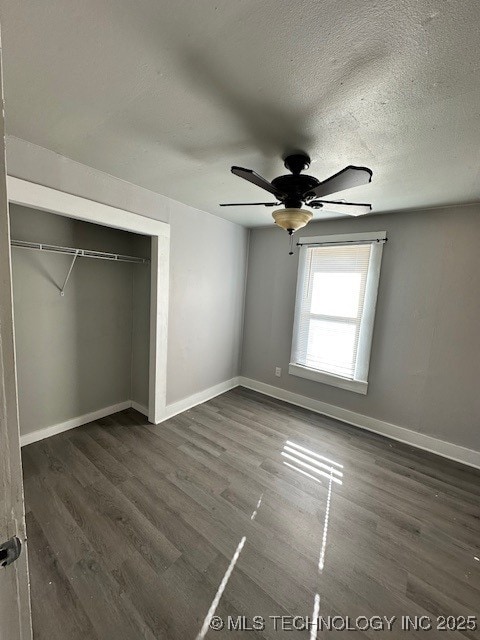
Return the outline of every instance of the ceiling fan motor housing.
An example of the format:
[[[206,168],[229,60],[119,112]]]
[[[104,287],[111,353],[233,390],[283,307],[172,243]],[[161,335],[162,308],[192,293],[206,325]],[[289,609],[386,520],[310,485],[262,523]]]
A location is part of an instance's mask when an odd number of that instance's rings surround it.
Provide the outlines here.
[[[289,174],[275,178],[272,181],[273,186],[286,196],[278,198],[287,208],[300,208],[305,199],[305,193],[317,186],[319,182],[315,177],[306,175],[296,174]]]
[[[308,155],[301,153],[288,155],[284,159],[284,166],[292,173],[278,177],[272,180],[271,184],[283,195],[278,198],[286,208],[300,208],[305,200],[305,193],[318,185],[319,181],[314,177],[305,175],[301,175],[301,171],[308,169],[310,165],[310,159]]]

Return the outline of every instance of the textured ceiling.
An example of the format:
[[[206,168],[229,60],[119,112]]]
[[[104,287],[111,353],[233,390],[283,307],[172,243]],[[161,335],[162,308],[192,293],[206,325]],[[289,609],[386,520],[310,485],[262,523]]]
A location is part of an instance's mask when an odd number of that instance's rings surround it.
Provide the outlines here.
[[[304,149],[313,159],[310,172],[321,180],[348,164],[368,165],[374,172],[372,185],[341,193],[343,197],[372,203],[375,212],[480,201],[480,2],[476,0],[200,0],[47,0],[0,0],[4,62],[7,132],[118,177],[212,213],[249,225],[270,223],[271,210],[260,208],[219,209],[217,202],[265,199],[263,192],[229,173],[232,164],[253,168],[269,179],[283,172],[281,154],[291,149]],[[315,212],[316,219],[329,214]]]

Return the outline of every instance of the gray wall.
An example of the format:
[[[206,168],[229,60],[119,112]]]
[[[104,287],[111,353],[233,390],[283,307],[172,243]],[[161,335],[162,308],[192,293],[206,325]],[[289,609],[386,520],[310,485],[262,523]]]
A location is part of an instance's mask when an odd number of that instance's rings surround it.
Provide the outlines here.
[[[313,235],[387,229],[389,239],[384,249],[370,367],[368,395],[364,396],[287,374],[291,344],[298,256],[288,256],[287,234],[276,228],[258,229],[251,232],[246,299],[242,375],[347,409],[480,451],[480,250],[480,205],[465,207],[383,215],[310,224],[300,235]],[[282,377],[273,374],[276,366],[282,367]]]
[[[180,216],[171,219],[170,301],[168,347],[168,401],[172,402],[185,396],[186,387],[189,395],[239,375],[243,320],[243,312],[248,230],[185,206]]]
[[[143,278],[148,277],[149,268],[145,266],[80,258],[76,261],[63,298],[59,293],[72,259],[68,256],[14,248],[12,252],[15,328],[19,397],[20,427],[23,434],[62,422],[117,403],[130,400],[133,377],[132,356],[132,311],[134,270],[143,270]],[[11,238],[135,255],[134,235],[124,232],[12,205],[10,210]],[[135,338],[140,357],[148,347],[148,334]],[[138,394],[148,388],[148,373],[146,383],[135,371]],[[145,304],[142,300],[135,313],[138,325],[145,314]],[[144,292],[140,290],[134,294],[139,301]]]
[[[171,227],[170,289],[167,379],[167,403],[172,403],[239,374],[248,236],[248,231],[240,226],[192,208],[153,192],[123,181],[17,138],[7,137],[7,174],[170,223]]]

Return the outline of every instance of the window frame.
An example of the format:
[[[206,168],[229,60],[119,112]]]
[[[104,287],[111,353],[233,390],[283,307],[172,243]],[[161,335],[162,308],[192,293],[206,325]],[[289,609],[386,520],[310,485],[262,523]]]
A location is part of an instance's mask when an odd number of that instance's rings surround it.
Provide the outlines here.
[[[387,239],[386,231],[345,234],[323,236],[303,237],[299,239],[299,256],[295,305],[295,313],[293,329],[291,354],[289,366],[289,374],[366,395],[368,391],[368,377],[375,316],[383,251],[383,245]],[[294,356],[297,351],[301,315],[300,311],[307,266],[308,249],[318,245],[326,246],[364,244],[371,243],[372,247],[369,263],[366,282],[363,313],[361,318],[354,377],[350,378],[295,363]]]

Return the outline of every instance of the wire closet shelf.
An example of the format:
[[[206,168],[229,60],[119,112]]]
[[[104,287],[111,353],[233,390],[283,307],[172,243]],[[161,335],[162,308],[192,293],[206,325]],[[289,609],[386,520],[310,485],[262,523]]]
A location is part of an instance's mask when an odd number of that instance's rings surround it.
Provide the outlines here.
[[[11,239],[11,246],[13,247],[44,251],[60,254],[70,255],[80,257],[85,257],[108,260],[141,264],[149,264],[150,260],[146,258],[125,255],[85,249],[59,246],[50,244],[16,240]]]
[[[16,240],[12,239],[10,243],[12,247],[49,252],[59,254],[72,256],[72,261],[62,288],[60,290],[60,295],[64,297],[65,289],[77,258],[81,257],[98,259],[111,261],[132,263],[137,264],[149,264],[150,260],[146,258],[85,249],[60,246],[43,243]]]

